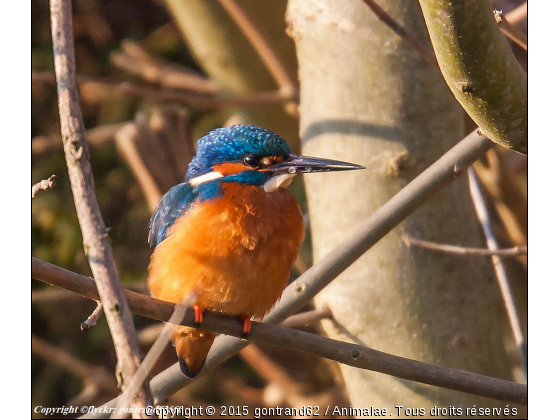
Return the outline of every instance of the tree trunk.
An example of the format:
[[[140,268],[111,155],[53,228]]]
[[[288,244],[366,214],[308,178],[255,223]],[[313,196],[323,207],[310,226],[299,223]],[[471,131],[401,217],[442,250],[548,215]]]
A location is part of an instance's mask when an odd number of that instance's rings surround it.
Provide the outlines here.
[[[198,63],[223,90],[238,94],[271,90],[278,87],[273,78],[246,37],[217,0],[166,0],[166,4]],[[285,32],[285,24],[283,18],[285,11],[285,2],[275,1],[266,3],[259,0],[245,0],[239,3],[255,23],[277,53],[292,76],[296,79],[297,68],[293,43]],[[296,151],[299,147],[297,136],[297,120],[292,116],[287,115],[280,103],[244,109],[229,109],[219,125],[231,115],[240,114],[243,122],[263,127],[277,133],[287,140]],[[208,129],[216,127],[209,126],[198,130],[205,134]]]
[[[463,114],[439,71],[425,62],[420,55],[382,23],[361,1],[342,2],[335,0],[290,0],[288,6],[289,30],[296,43],[301,89],[301,139],[303,154],[338,159],[368,166],[366,171],[306,175],[305,181],[308,198],[314,259],[319,260],[350,234],[370,215],[412,179],[464,136]],[[333,311],[335,322],[325,321],[323,325],[328,337],[358,343],[393,354],[502,378],[511,377],[495,313],[497,292],[488,261],[479,257],[459,257],[416,248],[407,248],[401,240],[403,233],[431,241],[480,247],[481,241],[468,191],[466,177],[462,176],[419,209],[317,296],[316,306],[328,305]],[[432,406],[465,408],[474,404],[490,407],[499,405],[490,400],[398,379],[378,373],[341,366],[353,407],[387,407],[395,417],[399,406],[417,408],[424,407],[427,416]],[[377,2],[425,46],[429,45],[429,38],[418,3],[405,0],[385,0]]]

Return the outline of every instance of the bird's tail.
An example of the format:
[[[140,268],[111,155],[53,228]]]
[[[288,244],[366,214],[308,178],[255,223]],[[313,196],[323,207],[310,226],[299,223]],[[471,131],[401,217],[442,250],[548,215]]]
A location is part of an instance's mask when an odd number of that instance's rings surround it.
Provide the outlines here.
[[[195,378],[204,365],[206,358],[215,338],[215,333],[209,331],[186,327],[179,327],[175,332],[171,338],[174,343],[179,360],[179,364],[182,372],[186,377]]]

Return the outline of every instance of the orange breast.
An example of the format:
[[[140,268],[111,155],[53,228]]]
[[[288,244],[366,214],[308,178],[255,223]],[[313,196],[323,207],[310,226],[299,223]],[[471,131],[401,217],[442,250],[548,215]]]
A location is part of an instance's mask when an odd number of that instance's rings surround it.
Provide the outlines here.
[[[157,246],[152,256],[149,268],[148,287],[153,297],[176,303],[181,303],[186,294],[193,292],[200,307],[235,315],[263,316],[279,298],[288,281],[291,269],[300,247],[304,232],[303,219],[295,198],[284,188],[268,193],[260,187],[224,183],[224,194],[222,198],[194,205],[190,211],[175,222],[168,237]]]

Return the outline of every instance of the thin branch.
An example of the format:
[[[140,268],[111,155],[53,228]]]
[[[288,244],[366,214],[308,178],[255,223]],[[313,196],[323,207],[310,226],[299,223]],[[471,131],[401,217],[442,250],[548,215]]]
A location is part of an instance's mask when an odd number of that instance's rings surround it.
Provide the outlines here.
[[[137,179],[148,203],[149,207],[153,212],[162,196],[162,193],[155,180],[153,175],[148,169],[139,151],[134,139],[140,136],[138,130],[134,123],[129,123],[117,132],[115,136],[118,150],[122,153]]]
[[[249,345],[240,352],[241,357],[264,379],[269,382],[277,384],[282,390],[288,404],[294,407],[301,405],[309,405],[307,404],[302,404],[302,396],[305,390],[302,384],[297,382],[286,372],[265,354],[255,345]]]
[[[83,331],[88,329],[91,327],[96,325],[97,321],[102,314],[103,312],[103,306],[101,302],[97,302],[97,306],[90,316],[81,324],[81,330]]]
[[[498,283],[500,288],[515,341],[518,347],[525,370],[525,375],[527,375],[527,343],[524,336],[517,308],[511,289],[505,268],[499,256],[494,254],[492,260]],[[490,250],[497,250],[499,246],[494,234],[490,219],[489,212],[479,183],[473,168],[469,166],[468,171],[470,192],[477,216],[482,227],[486,239],[487,245]]]
[[[54,346],[32,334],[32,353],[36,356],[40,357],[45,360],[56,365],[75,376],[80,378],[84,381],[93,383],[101,389],[113,393],[117,390],[117,383],[115,378],[102,367],[92,365],[75,357],[60,347]]]
[[[498,249],[494,250],[485,248],[478,248],[457,246],[455,245],[443,244],[427,241],[411,237],[407,235],[403,235],[402,239],[406,246],[410,247],[411,245],[437,251],[459,255],[494,256],[492,255],[497,255],[501,257],[516,257],[520,255],[527,255],[527,247],[522,247],[518,246],[506,249]]]
[[[80,86],[93,85],[106,89],[113,93],[119,93],[139,97],[148,97],[154,100],[165,102],[174,102],[188,104],[206,110],[221,109],[234,106],[257,106],[265,104],[285,103],[296,101],[296,94],[286,93],[275,91],[266,91],[243,96],[234,96],[202,95],[196,92],[184,89],[180,90],[167,88],[138,85],[128,82],[121,82],[111,81],[79,76],[77,80]],[[47,72],[40,72],[32,71],[32,81],[39,81],[53,84],[54,80],[51,73]]]
[[[75,71],[75,64],[71,0],[50,0],[50,9],[54,59],[61,129],[67,166],[79,222],[83,237],[84,249],[100,295],[98,299],[102,302],[115,347],[118,363],[118,370],[124,380],[123,384],[125,389],[140,364],[140,350],[127,302],[119,280],[110,246],[107,240],[106,230],[96,198],[91,165],[89,161],[89,152],[84,132],[84,125],[79,100]],[[147,381],[141,391],[137,394],[134,403],[134,407],[145,407],[154,403]]]
[[[417,50],[424,59],[431,65],[438,68],[438,64],[435,56],[433,52],[428,50],[421,44],[402,26],[386,12],[373,0],[363,0],[368,6],[378,17],[382,21],[399,36],[408,42],[413,48]]]
[[[297,257],[295,263],[294,261],[294,266],[299,273],[300,275],[304,273],[309,268],[303,259],[301,255],[301,253],[299,253]]]
[[[47,179],[45,179],[36,184],[32,186],[32,199],[33,199],[39,190],[46,190],[52,188],[56,185],[56,175],[52,175]]]
[[[50,303],[73,302],[81,301],[84,298],[78,294],[67,291],[68,290],[60,289],[45,288],[40,290],[33,290],[31,300],[32,304],[43,303]],[[138,292],[143,294],[147,294],[146,280],[127,284],[127,289]]]
[[[492,147],[493,143],[486,137],[481,135],[475,130],[419,175],[381,207],[344,241],[287,287],[278,303],[265,318],[265,322],[278,323],[302,309],[319,292],[430,197],[455,178],[481,155]],[[157,401],[163,401],[191,382],[182,375],[177,363],[152,379],[150,385]],[[216,339],[205,364],[205,370],[211,369],[234,355],[247,345],[245,341],[223,336]],[[104,405],[114,407],[117,400],[113,400]]]
[[[258,28],[256,24],[244,10],[237,0],[219,0],[221,4],[227,12],[237,24],[246,37],[258,54],[269,71],[276,81],[281,91],[289,95],[295,94],[296,88],[296,84],[292,79],[283,63],[263,34]]]
[[[296,314],[291,316],[281,323],[282,326],[288,328],[295,328],[303,326],[312,325],[323,319],[332,319],[332,311],[327,307],[323,308],[309,311]]]
[[[296,314],[291,316],[281,323],[282,326],[288,328],[297,328],[316,324],[319,321],[323,319],[332,319],[332,311],[327,307],[324,308],[312,310]],[[153,343],[159,335],[164,327],[164,325],[156,324],[155,325],[151,325],[139,331],[139,340],[141,344],[148,345]],[[80,296],[75,294],[74,294],[76,296]]]
[[[80,393],[68,400],[68,402],[64,405],[71,406],[81,406],[85,405],[89,406],[93,401],[99,397],[100,390],[98,386],[92,382],[84,381],[84,387]]]
[[[111,52],[110,59],[113,65],[130,73],[141,77],[148,82],[152,83],[156,83],[166,87],[191,90],[203,94],[214,94],[218,92],[218,88],[215,83],[211,80],[194,73],[188,69],[178,65],[168,63],[161,59],[157,59],[151,56],[141,47],[136,43],[129,40],[124,40],[121,45],[124,52]]]
[[[469,372],[399,357],[354,344],[334,340],[314,334],[256,321],[252,321],[252,327],[248,340],[272,345],[287,349],[309,353],[355,367],[380,372],[401,378],[505,401],[527,404],[527,389],[526,385]],[[35,279],[74,291],[92,299],[97,299],[97,292],[94,282],[88,278],[37,259],[32,257],[32,275]],[[176,305],[129,291],[125,291],[130,307],[137,314],[162,321],[170,320]],[[200,328],[236,337],[242,337],[242,326],[236,317],[207,312]],[[185,316],[179,324],[192,327],[196,326],[193,307],[185,307]]]
[[[133,396],[138,392],[159,358],[167,346],[171,337],[177,328],[177,324],[185,317],[187,308],[193,305],[195,301],[195,294],[187,294],[183,300],[182,305],[176,305],[168,321],[160,332],[158,336],[131,381],[128,388],[119,401],[116,412],[117,414],[116,418],[123,418],[127,417],[126,412],[121,412],[122,408],[128,407]]]
[[[85,137],[88,143],[94,145],[102,144],[114,140],[115,134],[125,123],[100,126],[92,129],[85,132]],[[32,139],[32,154],[40,154],[54,150],[62,149],[62,139],[60,134],[53,135],[37,136]]]

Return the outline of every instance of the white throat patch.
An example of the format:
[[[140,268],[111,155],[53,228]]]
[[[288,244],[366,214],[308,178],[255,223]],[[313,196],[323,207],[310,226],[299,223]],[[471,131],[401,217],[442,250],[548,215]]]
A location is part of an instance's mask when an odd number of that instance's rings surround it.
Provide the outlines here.
[[[223,177],[224,176],[221,172],[214,171],[199,176],[191,179],[189,182],[193,188],[204,183],[218,179]]]
[[[288,186],[291,182],[295,174],[282,174],[273,177],[266,182],[263,187],[266,192],[271,192],[275,191],[280,188]]]

